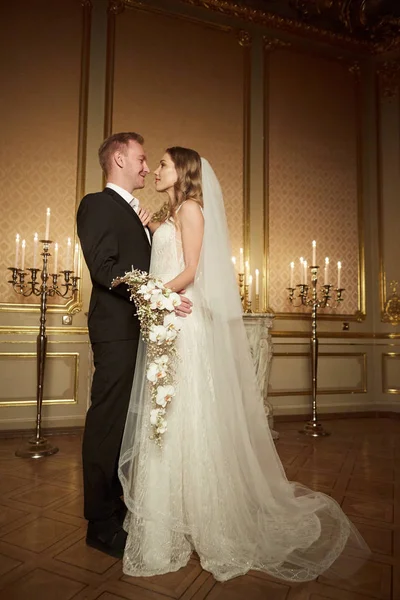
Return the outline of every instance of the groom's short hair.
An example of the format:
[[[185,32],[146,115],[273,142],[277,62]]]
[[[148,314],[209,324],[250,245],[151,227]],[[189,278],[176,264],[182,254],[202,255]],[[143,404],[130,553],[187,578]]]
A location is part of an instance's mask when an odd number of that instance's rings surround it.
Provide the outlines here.
[[[113,153],[121,149],[122,146],[127,146],[130,141],[135,141],[142,145],[144,142],[144,138],[140,134],[133,132],[123,132],[119,133],[116,133],[108,137],[101,145],[98,151],[100,166],[107,177],[110,165],[110,160]]]

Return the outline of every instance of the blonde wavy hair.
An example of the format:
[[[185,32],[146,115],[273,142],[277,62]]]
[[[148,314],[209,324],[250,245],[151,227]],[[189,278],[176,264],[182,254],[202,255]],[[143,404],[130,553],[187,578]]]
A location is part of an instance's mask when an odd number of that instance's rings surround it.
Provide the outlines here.
[[[179,207],[185,200],[189,199],[193,200],[203,207],[201,161],[200,155],[194,150],[182,147],[176,146],[165,149],[174,163],[177,173],[178,179],[174,186],[176,198],[176,203],[172,207],[167,201],[158,212],[154,214],[152,220],[161,222],[174,217]]]

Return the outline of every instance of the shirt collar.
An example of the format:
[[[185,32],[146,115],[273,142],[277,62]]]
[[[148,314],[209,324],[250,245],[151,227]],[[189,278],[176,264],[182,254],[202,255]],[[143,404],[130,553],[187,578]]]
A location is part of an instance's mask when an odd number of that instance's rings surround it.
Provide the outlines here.
[[[106,185],[106,187],[111,189],[115,191],[116,192],[130,204],[131,204],[132,199],[134,198],[132,194],[126,190],[119,186],[113,183],[109,182]]]

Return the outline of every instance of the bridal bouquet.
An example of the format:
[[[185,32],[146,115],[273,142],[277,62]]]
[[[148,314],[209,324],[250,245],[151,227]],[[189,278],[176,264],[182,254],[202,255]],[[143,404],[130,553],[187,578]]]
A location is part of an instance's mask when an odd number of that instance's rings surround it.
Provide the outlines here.
[[[176,345],[177,336],[181,327],[179,320],[174,311],[181,302],[179,294],[173,292],[164,286],[162,282],[145,272],[135,269],[112,281],[111,288],[126,282],[130,290],[131,298],[134,302],[141,325],[141,334],[143,339],[147,344],[147,355],[146,376],[150,389],[152,407],[150,413],[150,422],[152,429],[152,438],[160,447],[162,444],[162,436],[167,429],[166,415],[168,406],[175,394],[175,366],[177,354]]]

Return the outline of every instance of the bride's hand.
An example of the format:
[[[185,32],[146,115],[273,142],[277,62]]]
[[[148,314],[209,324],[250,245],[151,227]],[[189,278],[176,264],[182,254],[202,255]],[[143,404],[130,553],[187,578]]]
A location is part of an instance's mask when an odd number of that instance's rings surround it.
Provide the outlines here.
[[[181,300],[181,304],[175,308],[175,311],[176,315],[182,317],[186,317],[187,315],[192,313],[192,308],[193,304],[188,298],[181,294],[186,290],[182,290],[179,295],[180,295]]]
[[[141,221],[144,227],[147,226],[151,219],[154,213],[147,209],[143,208],[139,208],[137,214]]]

